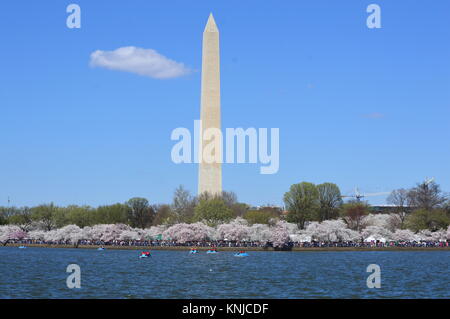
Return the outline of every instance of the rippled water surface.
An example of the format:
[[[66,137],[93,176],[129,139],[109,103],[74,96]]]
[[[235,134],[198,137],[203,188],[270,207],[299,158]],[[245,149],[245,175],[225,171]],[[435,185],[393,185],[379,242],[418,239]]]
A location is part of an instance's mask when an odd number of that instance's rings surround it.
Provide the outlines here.
[[[138,259],[139,250],[107,250],[32,248],[0,247],[0,298],[450,298],[450,251],[414,252],[409,251],[389,252],[249,252],[250,257],[240,258],[234,257],[232,252],[221,252],[215,255],[202,253],[190,256],[187,251],[154,251],[151,258]],[[81,268],[81,289],[69,289],[66,285],[66,267],[70,264],[78,264]],[[366,268],[369,264],[378,264],[381,268],[381,289],[368,289],[366,283],[367,275]]]

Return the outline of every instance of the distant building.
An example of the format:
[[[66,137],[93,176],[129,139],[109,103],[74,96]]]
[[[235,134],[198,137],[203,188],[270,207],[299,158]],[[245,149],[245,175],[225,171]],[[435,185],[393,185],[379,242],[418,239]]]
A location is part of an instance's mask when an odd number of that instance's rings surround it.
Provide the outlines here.
[[[396,205],[392,205],[387,204],[383,205],[374,205],[370,206],[370,212],[374,214],[388,214],[393,212],[397,206]],[[409,212],[411,208],[412,207],[406,206],[404,206],[405,212]]]

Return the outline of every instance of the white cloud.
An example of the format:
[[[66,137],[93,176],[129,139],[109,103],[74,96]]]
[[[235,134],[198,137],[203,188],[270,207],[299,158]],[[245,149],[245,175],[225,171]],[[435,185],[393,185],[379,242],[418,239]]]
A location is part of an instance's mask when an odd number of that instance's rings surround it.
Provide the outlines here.
[[[98,50],[90,54],[90,65],[94,67],[101,67],[109,69],[135,73],[144,76],[160,79],[176,78],[191,73],[190,69],[184,66],[184,64],[171,60],[152,49],[145,49],[132,46],[122,47],[112,51],[106,51]]]

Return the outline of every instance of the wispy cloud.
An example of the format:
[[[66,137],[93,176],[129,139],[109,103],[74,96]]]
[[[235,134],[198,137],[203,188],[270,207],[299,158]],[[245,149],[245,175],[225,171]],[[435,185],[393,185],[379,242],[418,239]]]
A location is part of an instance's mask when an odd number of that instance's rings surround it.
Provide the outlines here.
[[[112,51],[107,51],[97,50],[90,54],[90,65],[93,67],[101,67],[113,70],[135,73],[140,75],[158,79],[176,78],[190,73],[192,71],[183,64],[172,60],[160,54],[156,50],[150,49],[145,49],[132,46],[125,47],[121,47]]]
[[[371,113],[365,114],[363,116],[364,118],[373,119],[380,119],[385,117],[385,115],[381,113],[375,112]]]

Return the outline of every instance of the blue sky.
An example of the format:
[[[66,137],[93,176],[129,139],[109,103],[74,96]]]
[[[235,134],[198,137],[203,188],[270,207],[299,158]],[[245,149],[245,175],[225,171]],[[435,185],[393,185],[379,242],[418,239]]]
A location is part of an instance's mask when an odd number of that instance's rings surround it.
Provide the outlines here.
[[[135,196],[147,197],[152,203],[170,202],[175,188],[181,183],[195,194],[197,189],[197,164],[173,164],[169,155],[175,142],[170,140],[172,129],[179,127],[193,128],[193,121],[199,118],[202,32],[210,12],[214,14],[221,34],[222,127],[280,128],[280,170],[274,175],[259,175],[260,164],[223,164],[223,189],[236,192],[240,200],[255,205],[282,203],[282,197],[291,184],[302,181],[338,183],[343,193],[350,193],[356,185],[364,192],[380,192],[413,185],[427,176],[434,176],[444,190],[450,191],[450,135],[449,131],[450,107],[450,1],[272,1],[201,0],[191,1],[10,1],[2,1],[0,13],[0,112],[0,205],[6,205],[9,195],[14,206],[33,205],[52,201],[59,205],[76,204],[100,205],[124,201]],[[91,53],[97,50],[111,51],[126,46],[152,49],[194,71],[187,75],[169,79],[157,79],[131,73],[91,67],[89,63]],[[368,29],[366,8],[372,2],[381,6],[382,29]],[[68,29],[66,8],[72,2],[81,6],[81,29]],[[373,197],[370,203],[384,203],[384,197]]]

